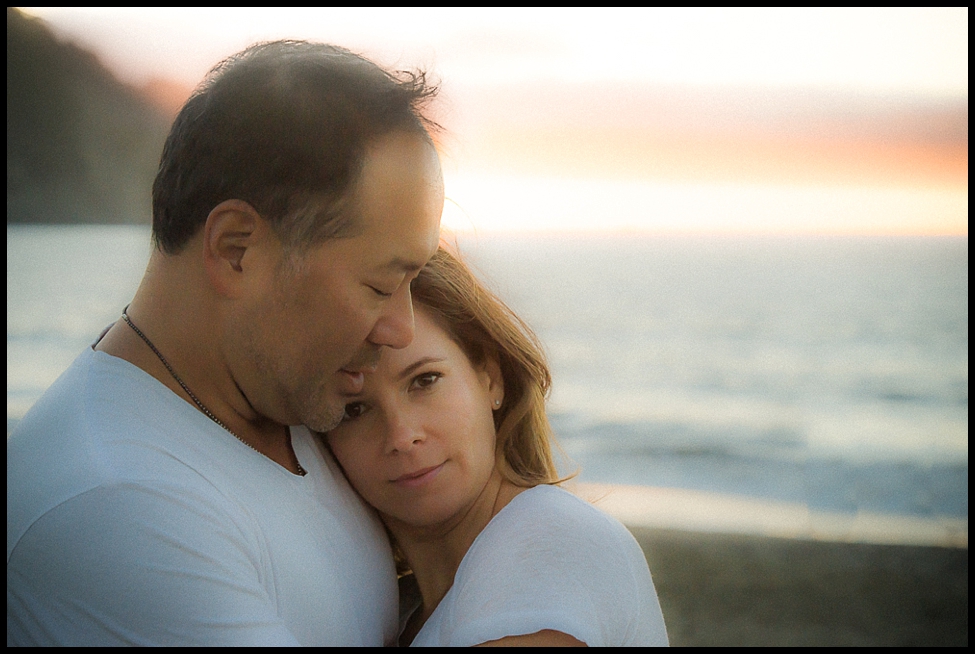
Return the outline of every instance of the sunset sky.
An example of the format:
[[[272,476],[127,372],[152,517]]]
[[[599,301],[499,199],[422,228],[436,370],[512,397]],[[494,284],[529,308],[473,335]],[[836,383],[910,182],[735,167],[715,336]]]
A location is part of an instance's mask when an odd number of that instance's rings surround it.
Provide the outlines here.
[[[23,8],[48,22],[58,35],[93,50],[121,79],[137,87],[169,88],[176,95],[188,92],[214,63],[255,41],[286,37],[330,41],[361,52],[390,67],[428,69],[444,82],[438,117],[448,129],[442,144],[449,201],[444,222],[457,230],[590,232],[623,230],[677,232],[967,234],[968,8],[914,9],[294,9],[193,9]]]

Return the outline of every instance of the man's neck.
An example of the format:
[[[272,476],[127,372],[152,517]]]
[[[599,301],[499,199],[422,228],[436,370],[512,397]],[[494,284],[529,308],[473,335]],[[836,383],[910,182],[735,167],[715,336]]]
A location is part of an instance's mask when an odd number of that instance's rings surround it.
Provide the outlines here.
[[[219,335],[220,326],[211,301],[201,290],[205,287],[202,270],[156,251],[152,256],[144,278],[127,311],[132,323],[142,332],[145,339],[120,318],[95,346],[95,350],[120,358],[138,367],[206,415],[186,389],[187,388],[228,431],[261,454],[296,474],[301,472],[287,427],[260,415],[253,409],[233,379],[228,366],[222,361]],[[157,355],[145,338],[159,351]]]

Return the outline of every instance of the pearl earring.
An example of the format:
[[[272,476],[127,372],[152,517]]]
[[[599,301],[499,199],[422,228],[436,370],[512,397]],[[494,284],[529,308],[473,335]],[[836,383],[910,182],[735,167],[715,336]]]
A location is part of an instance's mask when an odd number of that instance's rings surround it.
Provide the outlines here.
[[[496,400],[498,399],[494,400],[494,404],[497,408],[498,407],[501,405],[501,400]]]

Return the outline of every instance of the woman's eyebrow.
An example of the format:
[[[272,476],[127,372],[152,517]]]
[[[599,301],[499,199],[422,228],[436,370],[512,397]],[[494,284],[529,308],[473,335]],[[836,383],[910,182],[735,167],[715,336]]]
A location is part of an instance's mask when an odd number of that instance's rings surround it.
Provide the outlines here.
[[[401,380],[409,376],[417,369],[429,363],[438,363],[444,361],[444,358],[433,357],[427,356],[429,357],[424,357],[403,369],[397,376],[397,380]]]

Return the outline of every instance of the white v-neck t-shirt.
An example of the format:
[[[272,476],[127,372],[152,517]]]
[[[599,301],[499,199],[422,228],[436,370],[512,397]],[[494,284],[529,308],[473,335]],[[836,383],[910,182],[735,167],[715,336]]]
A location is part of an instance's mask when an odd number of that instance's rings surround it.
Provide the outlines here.
[[[291,427],[293,450],[308,475],[297,476],[248,447],[141,369],[111,355],[86,349],[18,424],[7,443],[7,645],[107,646],[112,645],[210,646],[221,645],[378,646],[395,643],[397,628],[396,576],[388,540],[376,515],[357,497],[318,438],[303,427]]]
[[[563,632],[591,646],[668,646],[668,640],[662,614],[645,557],[638,543],[621,523],[588,503],[558,487],[542,485],[521,492],[494,517],[474,541],[457,570],[452,586],[412,642],[412,646],[471,646],[508,636],[531,634],[545,629]]]

